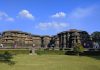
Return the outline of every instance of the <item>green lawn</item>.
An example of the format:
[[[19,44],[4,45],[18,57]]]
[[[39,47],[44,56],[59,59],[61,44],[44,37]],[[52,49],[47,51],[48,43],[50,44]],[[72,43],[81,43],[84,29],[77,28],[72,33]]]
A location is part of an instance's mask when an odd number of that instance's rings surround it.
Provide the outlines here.
[[[0,62],[0,70],[100,70],[100,56],[96,57],[92,57],[80,56],[76,56],[60,55],[27,55],[23,54],[25,55],[16,55],[13,60],[14,62],[15,60],[15,64],[13,65],[9,65],[6,63]]]

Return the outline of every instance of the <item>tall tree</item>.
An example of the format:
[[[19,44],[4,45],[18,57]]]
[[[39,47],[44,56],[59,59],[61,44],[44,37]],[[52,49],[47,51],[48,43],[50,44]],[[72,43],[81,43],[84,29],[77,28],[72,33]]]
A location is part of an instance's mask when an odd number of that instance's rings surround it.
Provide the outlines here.
[[[97,32],[94,32],[91,34],[93,41],[98,42],[100,42],[100,32],[96,31]]]

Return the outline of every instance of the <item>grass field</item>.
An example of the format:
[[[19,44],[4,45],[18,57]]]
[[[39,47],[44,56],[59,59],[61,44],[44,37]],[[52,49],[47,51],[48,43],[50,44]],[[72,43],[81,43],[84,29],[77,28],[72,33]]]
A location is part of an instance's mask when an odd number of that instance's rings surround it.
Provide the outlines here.
[[[14,56],[13,61],[16,63],[13,65],[8,65],[7,63],[1,62],[0,63],[0,70],[100,70],[100,56],[92,57],[80,56],[76,56],[60,55],[27,55],[23,54],[25,55],[18,55]]]

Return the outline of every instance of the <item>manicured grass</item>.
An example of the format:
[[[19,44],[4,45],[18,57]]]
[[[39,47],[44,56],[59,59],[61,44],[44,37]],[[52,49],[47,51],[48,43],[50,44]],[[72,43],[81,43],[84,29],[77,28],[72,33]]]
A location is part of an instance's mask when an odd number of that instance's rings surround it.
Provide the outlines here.
[[[80,56],[76,56],[60,55],[29,55],[23,54],[25,55],[18,55],[14,56],[13,62],[14,60],[15,62],[15,64],[13,65],[9,65],[6,63],[0,63],[0,70],[100,70],[100,56],[92,57]]]

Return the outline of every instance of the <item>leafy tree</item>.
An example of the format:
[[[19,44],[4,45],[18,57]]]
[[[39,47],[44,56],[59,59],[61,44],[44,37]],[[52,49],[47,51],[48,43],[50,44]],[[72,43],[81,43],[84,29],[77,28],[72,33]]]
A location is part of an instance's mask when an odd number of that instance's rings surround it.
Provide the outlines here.
[[[79,43],[75,45],[74,49],[73,49],[77,56],[78,55],[79,57],[79,53],[83,53],[84,49],[84,47]]]
[[[93,41],[98,42],[100,42],[100,32],[96,31],[97,32],[94,32],[91,34]]]

